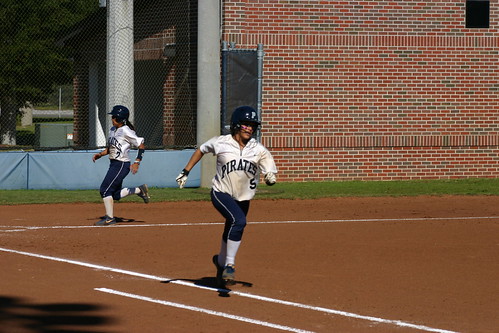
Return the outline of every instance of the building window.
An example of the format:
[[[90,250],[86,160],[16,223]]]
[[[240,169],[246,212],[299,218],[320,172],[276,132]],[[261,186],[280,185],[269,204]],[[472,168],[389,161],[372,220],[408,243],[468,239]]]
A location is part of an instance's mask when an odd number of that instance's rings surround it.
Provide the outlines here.
[[[466,28],[489,28],[490,0],[466,0]]]

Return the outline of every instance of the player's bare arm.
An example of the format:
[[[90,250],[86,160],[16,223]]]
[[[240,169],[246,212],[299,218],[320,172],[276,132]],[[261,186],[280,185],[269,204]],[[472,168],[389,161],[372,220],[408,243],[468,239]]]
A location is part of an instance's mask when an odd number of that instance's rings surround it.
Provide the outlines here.
[[[93,161],[94,162],[104,156],[109,154],[109,151],[107,147],[104,150],[98,153],[94,154],[92,159]]]
[[[137,173],[141,162],[142,161],[142,157],[144,153],[145,149],[145,147],[144,143],[141,143],[138,147],[138,154],[134,162],[130,165],[130,169],[132,173],[133,174]]]
[[[204,155],[204,153],[198,148],[192,155],[190,159],[185,167],[182,171],[177,177],[176,180],[179,186],[179,188],[183,188],[187,180],[189,174],[192,169],[201,159]]]

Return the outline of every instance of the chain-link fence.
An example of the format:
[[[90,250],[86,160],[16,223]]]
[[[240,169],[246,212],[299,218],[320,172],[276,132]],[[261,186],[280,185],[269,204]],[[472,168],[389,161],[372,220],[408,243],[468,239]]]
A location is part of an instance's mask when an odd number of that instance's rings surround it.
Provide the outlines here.
[[[92,149],[106,145],[106,137],[110,126],[107,64],[109,7],[101,6],[106,1],[70,0],[22,0],[3,0],[4,5],[0,9],[0,34],[2,41],[0,53],[0,150],[29,150]],[[180,148],[196,146],[197,0],[165,0],[155,1],[136,0],[128,2],[133,5],[133,22],[126,22],[133,30],[133,97],[132,101],[133,123],[139,136],[144,136],[147,149]]]

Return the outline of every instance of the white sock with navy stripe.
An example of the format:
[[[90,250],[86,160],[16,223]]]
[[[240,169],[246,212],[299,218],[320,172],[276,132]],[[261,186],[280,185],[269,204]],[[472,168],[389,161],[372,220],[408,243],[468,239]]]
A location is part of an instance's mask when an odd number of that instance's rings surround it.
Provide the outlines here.
[[[141,192],[139,188],[137,187],[133,187],[135,188],[122,188],[120,193],[120,197],[123,198],[133,194],[139,193]]]

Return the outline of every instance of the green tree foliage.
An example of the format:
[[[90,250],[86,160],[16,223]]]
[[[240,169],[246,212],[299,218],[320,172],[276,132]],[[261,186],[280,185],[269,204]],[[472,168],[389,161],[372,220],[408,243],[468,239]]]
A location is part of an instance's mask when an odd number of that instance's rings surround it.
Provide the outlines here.
[[[98,0],[0,0],[0,110],[0,144],[15,144],[15,122],[18,110],[28,102],[36,103],[45,101],[56,85],[67,84],[71,82],[72,72],[72,63],[69,57],[69,50],[56,45],[56,40],[66,34],[68,29],[98,9]]]

